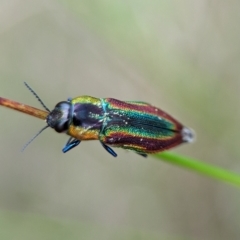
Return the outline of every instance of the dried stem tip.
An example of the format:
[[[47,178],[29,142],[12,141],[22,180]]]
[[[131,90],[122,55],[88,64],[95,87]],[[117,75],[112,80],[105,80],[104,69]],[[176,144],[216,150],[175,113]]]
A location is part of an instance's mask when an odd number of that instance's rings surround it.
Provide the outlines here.
[[[32,107],[24,104],[7,99],[0,97],[0,105],[19,111],[23,113],[28,114],[32,116],[37,117],[37,118],[45,120],[49,112]]]

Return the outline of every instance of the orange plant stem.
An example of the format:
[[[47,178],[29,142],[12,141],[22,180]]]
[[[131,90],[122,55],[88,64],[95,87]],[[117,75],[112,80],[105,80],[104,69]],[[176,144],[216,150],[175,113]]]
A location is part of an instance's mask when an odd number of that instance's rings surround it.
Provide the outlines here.
[[[0,105],[19,111],[23,113],[28,114],[35,117],[45,120],[49,112],[32,107],[24,104],[7,99],[0,97]]]

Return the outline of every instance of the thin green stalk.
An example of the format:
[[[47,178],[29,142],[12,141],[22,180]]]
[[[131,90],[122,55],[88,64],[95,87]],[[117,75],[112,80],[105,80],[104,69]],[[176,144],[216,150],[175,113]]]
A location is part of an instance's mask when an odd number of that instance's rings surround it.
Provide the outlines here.
[[[213,178],[226,182],[230,183],[239,187],[240,187],[240,175],[231,172],[213,165],[207,164],[192,158],[187,157],[178,155],[178,154],[171,152],[163,152],[158,154],[152,155],[155,157],[159,159],[189,169],[201,174],[206,175]]]

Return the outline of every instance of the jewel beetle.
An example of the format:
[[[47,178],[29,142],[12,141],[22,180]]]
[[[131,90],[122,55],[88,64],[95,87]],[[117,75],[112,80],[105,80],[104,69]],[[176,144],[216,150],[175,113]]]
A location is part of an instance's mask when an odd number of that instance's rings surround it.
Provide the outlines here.
[[[194,138],[193,131],[183,125],[178,121],[167,113],[160,109],[148,103],[137,101],[122,101],[112,98],[97,98],[89,96],[81,96],[57,103],[52,112],[46,107],[36,93],[25,83],[28,89],[33,93],[43,106],[49,113],[46,118],[47,126],[38,133],[25,147],[41,132],[49,126],[59,133],[64,133],[71,136],[62,150],[65,153],[80,144],[81,141],[88,140],[98,140],[106,151],[116,158],[117,155],[111,147],[116,147],[130,150],[145,157],[149,154],[160,152],[174,147],[183,143],[192,142]]]

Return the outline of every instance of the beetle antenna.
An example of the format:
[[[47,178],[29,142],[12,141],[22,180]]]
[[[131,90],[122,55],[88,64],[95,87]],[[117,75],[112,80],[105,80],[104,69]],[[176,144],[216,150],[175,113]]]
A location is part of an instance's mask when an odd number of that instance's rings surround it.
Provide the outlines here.
[[[25,85],[36,98],[41,104],[43,107],[43,108],[49,112],[50,112],[50,111],[43,102],[33,89],[25,82],[24,83]]]
[[[49,127],[48,125],[46,126],[39,131],[33,138],[28,141],[30,142],[27,142],[25,146],[22,148],[21,152],[23,152],[32,141],[42,133],[45,129]]]

